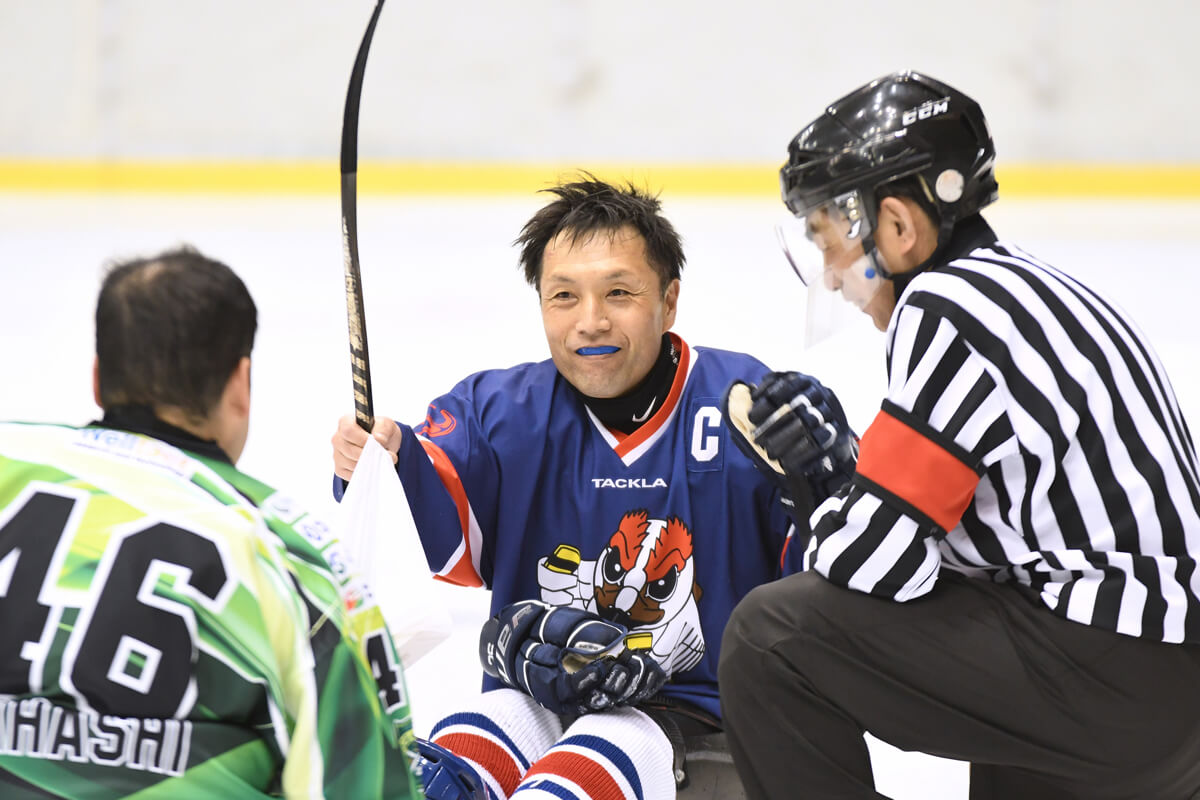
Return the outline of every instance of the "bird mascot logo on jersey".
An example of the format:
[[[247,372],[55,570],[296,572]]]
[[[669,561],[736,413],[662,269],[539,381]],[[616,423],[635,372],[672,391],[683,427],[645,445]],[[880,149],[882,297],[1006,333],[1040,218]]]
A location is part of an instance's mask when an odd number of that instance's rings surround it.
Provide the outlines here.
[[[653,519],[645,509],[625,512],[605,548],[594,560],[582,559],[579,549],[563,543],[537,565],[542,600],[553,605],[585,609],[631,630],[624,643],[631,649],[648,649],[669,675],[691,668],[699,662],[705,650],[697,603],[703,591],[695,582],[692,533],[680,518]]]

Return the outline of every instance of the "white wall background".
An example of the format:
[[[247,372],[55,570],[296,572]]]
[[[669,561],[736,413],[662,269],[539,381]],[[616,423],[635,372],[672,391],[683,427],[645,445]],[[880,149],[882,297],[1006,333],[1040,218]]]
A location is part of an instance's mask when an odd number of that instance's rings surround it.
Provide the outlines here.
[[[829,101],[872,78],[902,68],[922,69],[974,96],[988,112],[1002,163],[1041,161],[1199,161],[1195,75],[1200,74],[1200,49],[1195,46],[1200,6],[1187,0],[931,0],[819,3],[802,0],[464,0],[416,3],[391,0],[383,10],[366,74],[360,143],[362,158],[415,160],[753,162],[781,160],[787,140]],[[346,84],[373,0],[0,0],[0,158],[336,158]]]

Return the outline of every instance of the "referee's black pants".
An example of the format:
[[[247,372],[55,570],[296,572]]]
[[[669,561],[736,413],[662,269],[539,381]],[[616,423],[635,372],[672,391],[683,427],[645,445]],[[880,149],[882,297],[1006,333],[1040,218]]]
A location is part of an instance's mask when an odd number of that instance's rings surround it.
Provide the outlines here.
[[[725,629],[719,665],[720,690],[728,742],[749,797],[775,800],[876,798],[864,730],[901,749],[972,762],[988,780],[973,781],[972,798],[1069,798],[1143,800],[1189,800],[1200,797],[1200,647],[1164,644],[1113,633],[1060,619],[1015,588],[943,570],[930,595],[902,604],[837,587],[815,573],[798,574],[754,589],[738,606]]]

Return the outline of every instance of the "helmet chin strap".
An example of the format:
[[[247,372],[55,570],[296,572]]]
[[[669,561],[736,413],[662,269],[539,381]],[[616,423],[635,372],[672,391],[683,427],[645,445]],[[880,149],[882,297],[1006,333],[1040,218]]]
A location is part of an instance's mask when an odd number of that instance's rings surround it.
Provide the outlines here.
[[[869,259],[872,268],[884,279],[895,281],[899,276],[887,269],[884,265],[882,260],[879,256],[877,248],[875,244],[873,234],[870,234],[862,239],[862,245],[864,252],[864,256]]]

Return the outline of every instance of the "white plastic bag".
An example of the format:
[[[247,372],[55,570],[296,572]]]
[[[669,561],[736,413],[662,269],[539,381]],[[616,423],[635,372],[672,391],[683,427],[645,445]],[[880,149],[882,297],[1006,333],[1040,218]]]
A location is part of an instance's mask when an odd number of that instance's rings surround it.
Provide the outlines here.
[[[444,605],[436,600],[433,582],[403,488],[389,455],[373,437],[369,437],[339,508],[340,532],[355,569],[361,573],[385,618],[404,666],[409,667],[452,633],[452,619]]]

